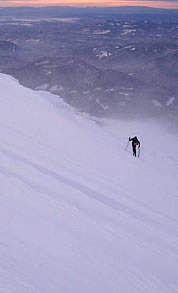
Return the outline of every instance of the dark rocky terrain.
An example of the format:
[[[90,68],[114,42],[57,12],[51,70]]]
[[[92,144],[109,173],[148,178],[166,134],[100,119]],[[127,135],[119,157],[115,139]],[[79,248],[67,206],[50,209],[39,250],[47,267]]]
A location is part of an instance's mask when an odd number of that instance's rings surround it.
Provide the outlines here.
[[[163,10],[148,10],[149,14],[141,11],[135,15],[124,13],[110,13],[82,15],[69,13],[68,19],[64,13],[60,15],[54,15],[54,11],[43,17],[37,12],[30,17],[20,15],[15,18],[8,15],[0,9],[1,20],[0,25],[0,70],[17,78],[22,85],[37,90],[46,90],[58,95],[72,105],[83,111],[87,112],[93,115],[131,118],[148,117],[166,117],[177,120],[178,102],[178,20],[176,11],[168,11],[163,14]]]

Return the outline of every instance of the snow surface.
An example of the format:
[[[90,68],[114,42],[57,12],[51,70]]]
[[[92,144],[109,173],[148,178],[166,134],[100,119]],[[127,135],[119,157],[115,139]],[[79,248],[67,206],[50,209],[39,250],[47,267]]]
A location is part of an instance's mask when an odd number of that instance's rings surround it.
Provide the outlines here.
[[[0,205],[0,293],[109,293],[178,293],[178,287],[178,179],[178,139],[175,135],[166,133],[156,125],[149,123],[111,121],[93,118],[83,114],[78,114],[69,106],[54,95],[43,92],[35,92],[19,85],[17,81],[6,75],[0,74],[0,180],[1,184]],[[141,141],[141,158],[132,157],[131,146],[125,149],[128,137],[137,134]]]

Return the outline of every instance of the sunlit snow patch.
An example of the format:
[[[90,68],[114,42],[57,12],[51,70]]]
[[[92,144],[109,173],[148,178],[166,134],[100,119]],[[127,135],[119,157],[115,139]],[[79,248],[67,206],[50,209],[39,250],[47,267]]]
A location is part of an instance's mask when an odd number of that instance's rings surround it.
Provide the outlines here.
[[[171,97],[167,100],[166,105],[167,106],[168,106],[172,105],[175,99],[175,97]]]
[[[122,33],[120,34],[122,35],[126,35],[131,33],[135,33],[136,31],[136,29],[124,29]]]
[[[154,99],[153,98],[152,102],[155,107],[162,107],[163,105],[158,101]]]
[[[105,51],[101,51],[100,53],[96,55],[99,59],[100,59],[104,57],[108,57],[112,55],[110,52]]]
[[[111,32],[110,30],[106,30],[100,31],[98,30],[94,32],[94,34],[99,35],[103,35],[107,34]]]
[[[104,110],[108,109],[108,106],[105,106],[99,99],[98,97],[96,100],[96,103],[101,106]]]

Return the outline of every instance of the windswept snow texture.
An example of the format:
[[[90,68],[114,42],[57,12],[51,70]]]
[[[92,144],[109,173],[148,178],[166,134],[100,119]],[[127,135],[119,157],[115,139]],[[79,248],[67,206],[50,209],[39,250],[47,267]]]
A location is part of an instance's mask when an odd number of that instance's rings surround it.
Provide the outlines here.
[[[95,120],[85,115],[79,115],[69,106],[52,94],[23,88],[13,78],[0,74],[0,178],[1,185],[0,200],[0,292],[5,293],[151,293],[178,293],[178,165],[178,139],[170,134],[163,133],[156,125],[102,120]],[[141,141],[141,158],[133,158],[130,146],[125,150],[127,140],[129,135],[137,135]]]

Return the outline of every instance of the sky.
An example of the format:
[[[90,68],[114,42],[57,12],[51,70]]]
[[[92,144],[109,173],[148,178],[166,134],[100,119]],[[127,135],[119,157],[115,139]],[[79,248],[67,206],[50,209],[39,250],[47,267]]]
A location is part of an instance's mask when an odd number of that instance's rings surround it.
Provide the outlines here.
[[[0,0],[0,5],[1,7],[12,6],[51,6],[55,5],[74,6],[86,7],[91,6],[140,6],[144,6],[160,8],[171,8],[178,9],[178,0],[164,0],[166,1],[158,0],[154,1],[150,0],[143,1],[127,0],[87,0],[79,0]]]

